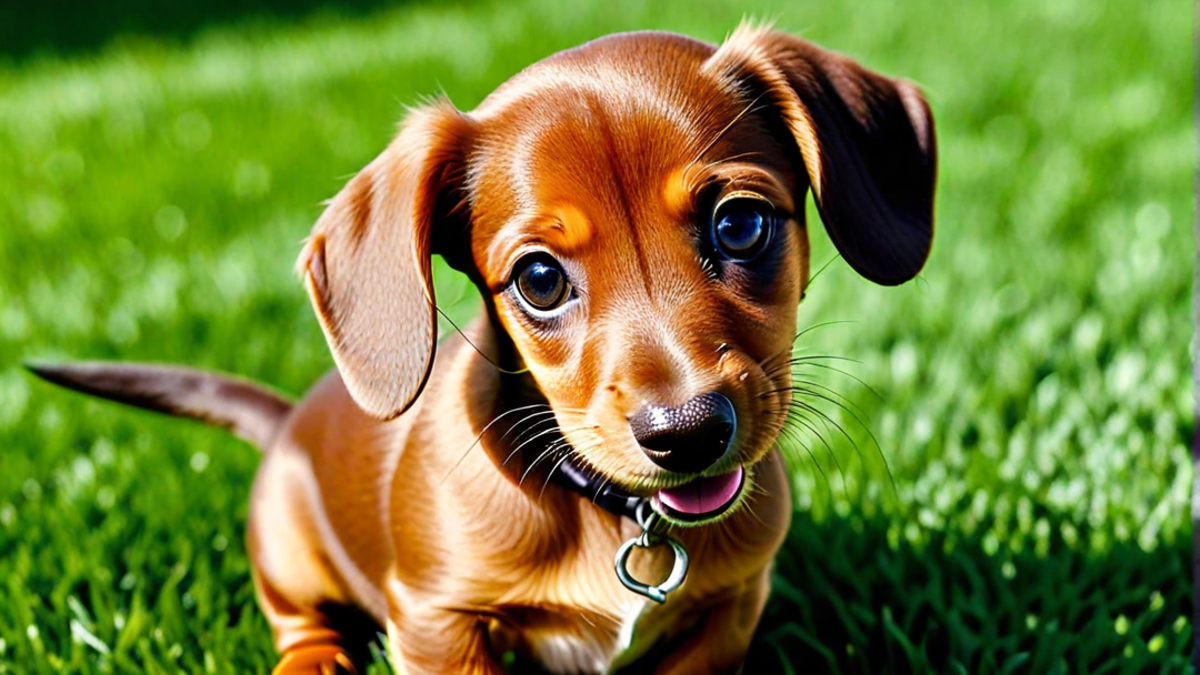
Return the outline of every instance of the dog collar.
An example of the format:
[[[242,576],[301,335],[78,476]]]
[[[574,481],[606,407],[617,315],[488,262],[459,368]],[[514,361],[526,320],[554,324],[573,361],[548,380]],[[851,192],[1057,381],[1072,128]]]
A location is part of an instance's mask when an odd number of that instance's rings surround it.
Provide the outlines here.
[[[625,494],[608,481],[599,478],[595,473],[587,471],[568,459],[560,464],[552,478],[557,484],[581,495],[597,506],[615,515],[637,521],[637,509],[640,502],[648,501],[646,499]]]
[[[626,541],[617,551],[614,562],[617,577],[627,589],[644,596],[660,604],[665,602],[668,594],[679,588],[686,578],[689,565],[688,555],[682,543],[658,531],[664,521],[648,499],[625,494],[606,480],[599,480],[595,474],[579,467],[568,459],[560,464],[550,477],[555,483],[580,495],[597,506],[619,517],[626,517],[635,521],[643,531],[639,535]],[[669,546],[674,554],[673,567],[666,580],[656,585],[647,584],[635,578],[628,569],[628,559],[634,548],[653,548],[664,545]]]

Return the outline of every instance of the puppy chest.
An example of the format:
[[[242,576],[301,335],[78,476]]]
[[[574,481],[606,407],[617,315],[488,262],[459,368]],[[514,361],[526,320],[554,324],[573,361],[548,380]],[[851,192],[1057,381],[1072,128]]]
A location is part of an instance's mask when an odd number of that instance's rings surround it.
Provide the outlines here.
[[[633,646],[634,627],[645,606],[642,601],[631,601],[616,617],[585,611],[552,611],[539,609],[521,608],[507,610],[489,624],[489,635],[494,649],[499,652],[513,652],[519,661],[535,662],[546,671],[560,675],[587,675],[609,673],[615,662],[627,662],[633,655],[629,653]]]

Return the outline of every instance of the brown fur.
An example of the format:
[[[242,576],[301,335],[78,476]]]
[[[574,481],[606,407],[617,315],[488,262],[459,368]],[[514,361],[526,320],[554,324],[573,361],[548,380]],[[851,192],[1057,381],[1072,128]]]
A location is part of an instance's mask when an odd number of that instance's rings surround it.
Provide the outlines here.
[[[412,111],[395,141],[333,200],[313,230],[299,265],[338,367],[293,408],[281,412],[254,484],[248,543],[259,597],[283,656],[276,673],[316,673],[349,668],[344,652],[359,637],[342,632],[329,607],[357,605],[383,626],[401,673],[500,673],[498,653],[510,648],[561,673],[627,667],[636,672],[693,674],[738,671],[768,593],[768,567],[786,532],[792,507],[787,474],[775,445],[791,398],[788,368],[799,300],[810,275],[803,200],[810,185],[830,235],[847,261],[865,277],[883,284],[903,283],[921,270],[931,242],[935,152],[931,114],[914,86],[869,72],[851,61],[785,34],[742,27],[720,48],[678,36],[650,32],[612,36],[551,57],[514,76],[468,115],[441,101]],[[737,436],[722,466],[745,466],[753,486],[732,513],[716,523],[671,531],[688,549],[693,564],[685,585],[659,607],[622,588],[613,571],[613,552],[639,528],[547,480],[557,459],[537,437],[566,439],[556,446],[630,494],[645,496],[690,478],[662,470],[643,454],[627,420],[646,400],[674,406],[706,390],[724,393],[737,411]],[[696,240],[716,201],[736,192],[768,201],[786,220],[777,232],[778,262],[767,276],[734,273],[717,280],[699,259]],[[514,262],[530,250],[546,250],[562,262],[581,300],[551,325],[533,321],[509,291]],[[468,329],[436,348],[430,255],[440,254],[479,285],[486,310]],[[671,564],[667,548],[635,554],[632,570],[641,578],[662,578]],[[619,644],[623,627],[633,642]]]

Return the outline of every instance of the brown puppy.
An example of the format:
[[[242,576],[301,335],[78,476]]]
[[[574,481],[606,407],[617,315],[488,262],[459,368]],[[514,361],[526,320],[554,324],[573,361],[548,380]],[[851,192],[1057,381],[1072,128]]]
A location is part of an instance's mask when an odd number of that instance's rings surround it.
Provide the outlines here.
[[[358,606],[385,628],[394,662],[401,673],[500,673],[499,656],[510,649],[556,673],[645,672],[689,674],[739,671],[767,595],[769,565],[787,529],[792,506],[787,475],[775,445],[792,397],[789,365],[798,304],[810,273],[803,201],[811,186],[828,232],[847,263],[868,279],[886,285],[904,283],[920,271],[931,244],[935,157],[932,116],[917,90],[786,34],[742,27],[719,48],[673,34],[639,33],[607,37],[550,57],[510,79],[469,115],[442,101],[412,111],[394,142],[335,197],[308,239],[299,265],[338,367],[295,406],[254,385],[214,374],[150,366],[87,364],[36,368],[44,377],[95,394],[228,426],[266,451],[252,494],[248,542],[259,597],[282,655],[277,674],[353,670],[346,653],[364,638],[338,622],[337,607]],[[467,330],[437,348],[430,257],[437,253],[469,276],[483,294],[484,312]]]

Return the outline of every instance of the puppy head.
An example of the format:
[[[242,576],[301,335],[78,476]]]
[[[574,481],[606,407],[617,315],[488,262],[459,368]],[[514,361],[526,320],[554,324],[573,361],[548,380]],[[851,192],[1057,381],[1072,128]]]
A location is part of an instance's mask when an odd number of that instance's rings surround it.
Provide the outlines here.
[[[414,112],[391,147],[340,192],[318,223],[301,260],[308,288],[350,392],[365,410],[384,419],[401,413],[418,394],[428,372],[435,336],[428,256],[439,252],[472,276],[555,415],[573,460],[633,494],[655,497],[660,510],[679,521],[708,522],[739,505],[755,466],[773,446],[790,402],[790,355],[798,303],[809,275],[803,200],[810,185],[831,238],[854,269],[875,282],[894,285],[912,278],[923,265],[932,237],[933,133],[928,108],[912,86],[865,71],[851,61],[784,34],[741,28],[720,49],[682,37],[650,33],[611,36],[554,56],[516,75],[467,116],[442,103]]]

